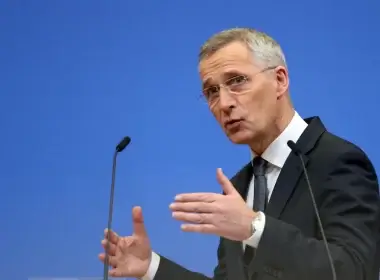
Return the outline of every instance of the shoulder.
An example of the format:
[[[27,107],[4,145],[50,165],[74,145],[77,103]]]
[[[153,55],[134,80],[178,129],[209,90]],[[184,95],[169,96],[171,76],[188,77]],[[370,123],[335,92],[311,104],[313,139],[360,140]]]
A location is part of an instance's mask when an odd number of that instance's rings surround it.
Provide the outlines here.
[[[353,143],[330,132],[326,131],[320,138],[310,153],[310,157],[319,162],[324,162],[325,164],[332,163],[342,163],[346,162],[348,164],[363,164],[370,169],[375,173],[375,170],[373,166],[371,161],[365,151],[357,145]]]
[[[310,166],[308,168],[314,181],[317,181],[320,186],[324,186],[321,190],[337,191],[338,189],[345,192],[352,191],[356,192],[369,191],[378,201],[378,195],[379,189],[378,178],[374,167],[371,161],[365,152],[357,145],[351,142],[326,131],[315,145],[314,149],[310,152],[309,159]]]

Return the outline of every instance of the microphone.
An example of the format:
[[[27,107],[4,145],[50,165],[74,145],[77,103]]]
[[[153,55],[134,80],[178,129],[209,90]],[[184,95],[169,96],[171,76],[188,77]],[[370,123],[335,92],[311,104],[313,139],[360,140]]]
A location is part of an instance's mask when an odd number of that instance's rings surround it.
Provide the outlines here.
[[[116,147],[113,158],[112,174],[111,187],[109,206],[108,226],[107,227],[108,231],[107,232],[107,240],[105,256],[104,269],[104,275],[103,279],[108,280],[109,266],[109,257],[108,253],[109,249],[109,236],[112,224],[113,208],[114,193],[115,183],[116,165],[116,161],[118,153],[122,152],[130,143],[131,142],[131,138],[127,136],[125,136]]]
[[[337,280],[336,275],[336,273],[331,254],[327,241],[322,223],[320,217],[317,205],[315,199],[313,191],[311,185],[306,167],[302,155],[303,154],[299,147],[293,141],[289,140],[287,144],[294,154],[299,157],[304,173],[305,178],[307,183],[313,206],[315,214],[316,214],[318,225],[320,229],[322,236],[323,242],[326,249],[327,255],[329,260],[329,264],[332,272],[332,278],[333,280]]]

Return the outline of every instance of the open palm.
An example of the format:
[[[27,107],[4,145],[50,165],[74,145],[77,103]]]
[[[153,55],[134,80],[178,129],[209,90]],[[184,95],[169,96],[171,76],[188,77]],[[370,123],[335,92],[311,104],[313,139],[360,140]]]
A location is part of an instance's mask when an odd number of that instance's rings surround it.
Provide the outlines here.
[[[102,244],[109,256],[108,263],[113,268],[109,271],[109,275],[115,277],[131,277],[142,278],[146,273],[150,264],[152,252],[148,236],[146,232],[143,220],[142,211],[140,207],[134,207],[132,213],[134,233],[131,236],[123,237],[118,236],[115,232],[111,231],[105,230],[105,239],[102,240]],[[103,253],[99,255],[100,260],[104,263],[107,254]]]

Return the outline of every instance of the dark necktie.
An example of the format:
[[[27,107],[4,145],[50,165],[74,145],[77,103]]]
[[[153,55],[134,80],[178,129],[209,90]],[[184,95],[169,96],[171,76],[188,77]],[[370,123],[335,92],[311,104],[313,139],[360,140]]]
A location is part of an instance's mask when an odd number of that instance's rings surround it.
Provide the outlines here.
[[[252,163],[253,168],[254,180],[254,197],[253,210],[256,212],[260,211],[264,212],[267,202],[268,195],[267,186],[267,181],[265,176],[265,172],[267,167],[267,161],[266,161],[260,157],[255,157]],[[244,262],[247,267],[254,257],[255,250],[253,247],[247,245],[245,249],[244,256]]]

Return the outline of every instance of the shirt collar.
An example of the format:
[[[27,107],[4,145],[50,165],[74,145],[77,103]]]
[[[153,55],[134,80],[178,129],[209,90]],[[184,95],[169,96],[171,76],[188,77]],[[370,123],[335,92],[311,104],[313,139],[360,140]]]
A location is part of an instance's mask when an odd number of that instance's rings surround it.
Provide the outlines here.
[[[280,168],[282,168],[285,162],[291,151],[287,144],[289,140],[293,141],[296,143],[306,128],[308,124],[301,118],[296,111],[289,125],[285,129],[268,147],[263,153],[263,154],[260,156],[271,164]],[[252,152],[252,159],[256,155]]]

